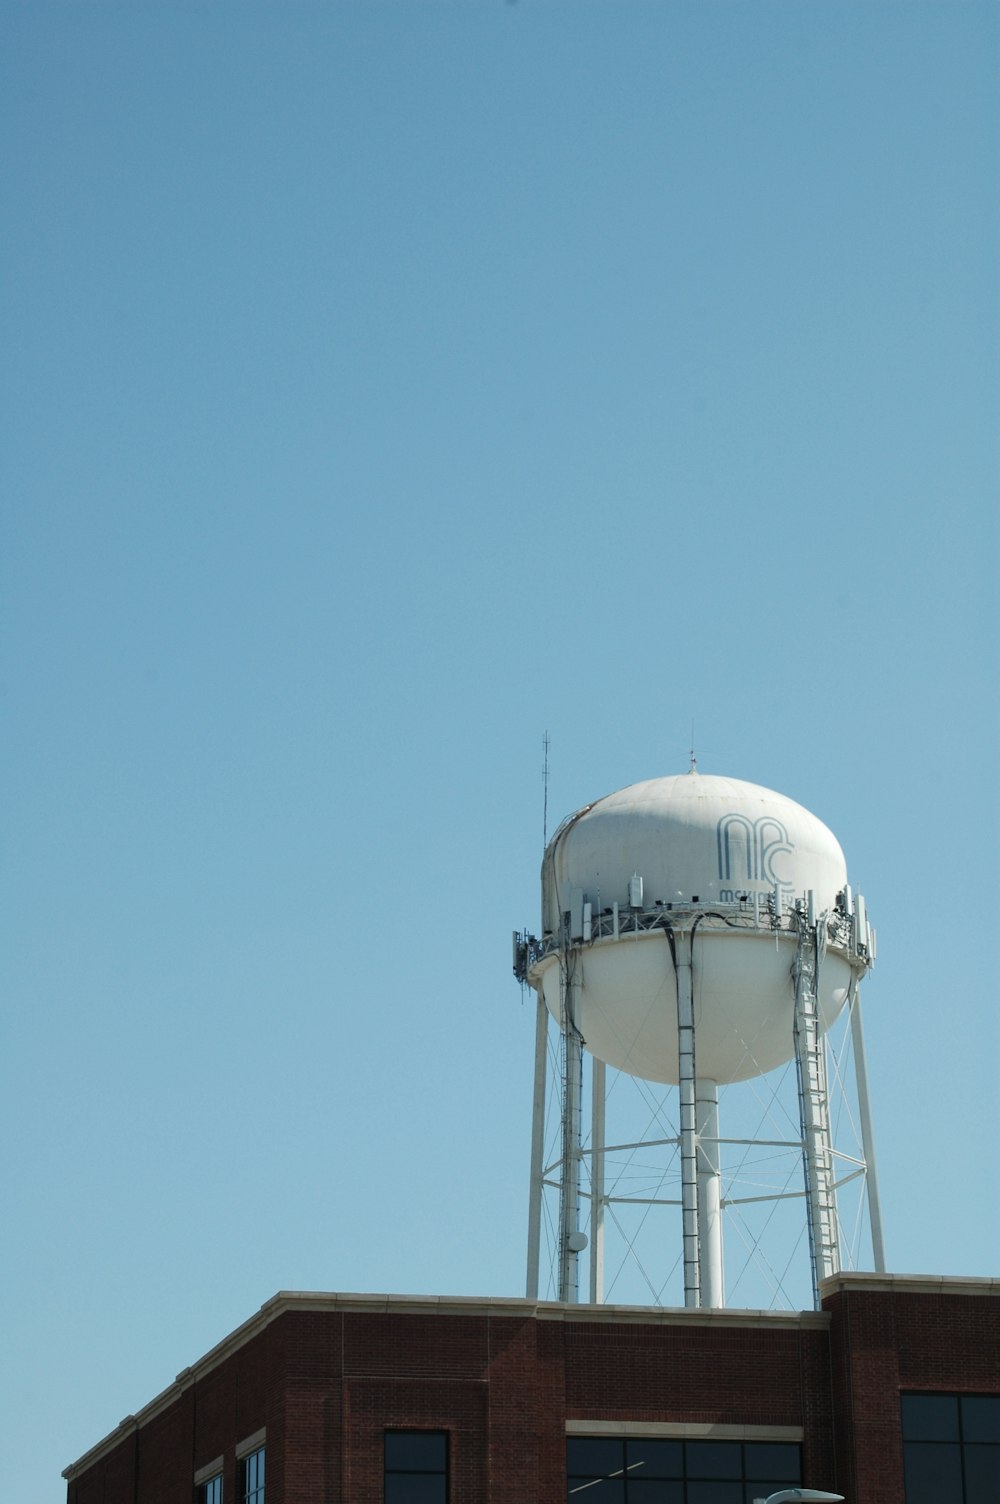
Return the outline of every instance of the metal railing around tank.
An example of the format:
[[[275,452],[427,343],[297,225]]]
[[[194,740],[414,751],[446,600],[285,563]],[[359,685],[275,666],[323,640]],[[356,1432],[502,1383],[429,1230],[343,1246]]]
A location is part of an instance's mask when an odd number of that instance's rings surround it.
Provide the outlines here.
[[[513,932],[513,972],[518,981],[526,984],[534,967],[548,956],[563,952],[573,945],[587,945],[624,936],[691,928],[692,923],[714,922],[709,928],[794,935],[798,935],[805,924],[814,924],[810,894],[796,899],[782,897],[773,892],[766,895],[745,893],[728,902],[658,902],[651,908],[636,908],[618,904],[585,914],[578,934],[573,935],[568,911],[559,930],[545,933],[540,939],[526,930]],[[852,913],[840,894],[835,908],[818,917],[825,922],[827,943],[871,966],[874,961],[874,932],[869,928],[862,900]]]

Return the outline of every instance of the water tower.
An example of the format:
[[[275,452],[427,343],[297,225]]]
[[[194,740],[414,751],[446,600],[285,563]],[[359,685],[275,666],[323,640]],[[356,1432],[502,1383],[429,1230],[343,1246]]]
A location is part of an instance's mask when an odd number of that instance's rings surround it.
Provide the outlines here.
[[[825,1035],[839,1015],[848,1010],[861,1144],[848,1176],[864,1175],[874,1265],[884,1267],[859,1000],[859,981],[874,962],[875,940],[861,895],[851,894],[843,851],[827,826],[791,799],[747,782],[688,772],[638,783],[585,806],[565,820],[548,844],[543,858],[541,935],[515,934],[514,971],[538,996],[527,1281],[528,1298],[538,1296],[543,1187],[558,1187],[557,1286],[560,1301],[579,1300],[579,1259],[589,1245],[590,1301],[603,1300],[604,1268],[607,1068],[676,1088],[676,1163],[685,1305],[692,1308],[725,1305],[723,1228],[730,1191],[722,1169],[722,1137],[718,1089],[765,1075],[794,1061],[798,1112],[794,1148],[802,1179],[790,1194],[804,1199],[815,1301],[820,1281],[842,1267],[836,1191],[841,1178],[832,1136]],[[550,1016],[559,1029],[559,1150],[547,1165],[545,1151]],[[591,1057],[592,1091],[589,1131],[583,1134],[583,1052]],[[581,1186],[581,1168],[586,1162],[590,1181]],[[581,1213],[589,1200],[589,1227]]]

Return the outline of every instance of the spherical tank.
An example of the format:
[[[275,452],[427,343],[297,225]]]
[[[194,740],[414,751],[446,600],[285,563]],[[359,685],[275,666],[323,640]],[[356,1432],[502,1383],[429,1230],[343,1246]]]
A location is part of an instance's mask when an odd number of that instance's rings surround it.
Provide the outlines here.
[[[565,821],[547,847],[542,867],[543,948],[530,973],[555,1019],[560,1019],[565,982],[569,981],[574,1022],[589,1052],[612,1066],[642,1078],[667,1083],[678,1081],[676,933],[690,934],[697,1076],[723,1083],[758,1076],[792,1058],[797,943],[796,901],[803,916],[809,893],[816,918],[834,913],[847,884],[846,860],[832,832],[806,809],[780,794],[746,782],[694,772],[640,782],[589,805]],[[853,970],[864,969],[844,944],[824,945],[817,983],[820,1028],[827,1029],[846,1002]]]

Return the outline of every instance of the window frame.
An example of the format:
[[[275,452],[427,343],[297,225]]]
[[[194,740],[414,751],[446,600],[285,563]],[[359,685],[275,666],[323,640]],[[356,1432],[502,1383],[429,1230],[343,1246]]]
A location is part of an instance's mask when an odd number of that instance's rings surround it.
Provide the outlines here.
[[[193,1497],[196,1504],[221,1504],[225,1496],[224,1479],[224,1455],[220,1455],[194,1471],[193,1482]]]
[[[412,1478],[442,1480],[442,1490],[435,1504],[447,1504],[450,1499],[451,1451],[451,1434],[449,1430],[439,1427],[385,1426],[382,1435],[383,1484],[382,1493],[383,1501],[388,1501],[390,1493],[397,1496],[396,1504],[404,1504],[398,1497],[398,1490],[390,1485],[389,1480]],[[443,1448],[443,1464],[435,1467],[402,1467],[389,1465],[389,1437],[432,1437],[440,1440]]]
[[[717,1437],[665,1436],[659,1432],[647,1434],[631,1429],[624,1434],[569,1432],[566,1437],[566,1496],[570,1504],[587,1504],[587,1495],[597,1504],[601,1494],[622,1504],[640,1504],[655,1491],[661,1495],[676,1494],[679,1504],[694,1504],[695,1500],[725,1495],[747,1504],[780,1488],[802,1487],[802,1441],[769,1437]],[[676,1471],[632,1477],[632,1471],[640,1465],[629,1461],[631,1450],[666,1440],[678,1448]],[[581,1442],[601,1442],[605,1449],[615,1449],[615,1466],[601,1476],[574,1469],[573,1448]],[[788,1461],[796,1464],[787,1471],[795,1477],[760,1476],[760,1463],[755,1461],[752,1450],[762,1445],[789,1448]],[[621,1479],[610,1489],[598,1488],[598,1483]]]
[[[247,1451],[238,1457],[240,1472],[240,1504],[265,1504],[266,1472],[266,1447],[262,1444]],[[254,1476],[251,1483],[251,1470]]]
[[[197,1504],[223,1504],[224,1492],[223,1471],[219,1470],[213,1473],[208,1477],[195,1484]]]
[[[998,1476],[1000,1476],[1000,1394],[985,1394],[981,1392],[901,1390],[900,1395],[900,1431],[903,1452],[904,1492],[908,1504],[920,1504],[918,1483],[907,1492],[907,1479],[912,1474],[913,1481],[927,1478],[929,1465],[933,1477],[933,1462],[946,1460],[942,1454],[949,1454],[960,1495],[958,1504],[975,1504],[982,1494],[975,1492],[970,1498],[970,1487],[975,1489],[975,1481],[968,1478],[973,1460],[981,1462],[987,1450],[995,1456]],[[950,1401],[954,1404],[954,1428],[949,1421],[940,1428],[952,1434],[917,1433],[918,1420],[915,1414],[907,1414],[909,1400]],[[996,1411],[995,1436],[986,1440],[978,1433],[981,1427],[973,1424],[973,1407],[987,1400]],[[930,1491],[938,1492],[936,1482]]]

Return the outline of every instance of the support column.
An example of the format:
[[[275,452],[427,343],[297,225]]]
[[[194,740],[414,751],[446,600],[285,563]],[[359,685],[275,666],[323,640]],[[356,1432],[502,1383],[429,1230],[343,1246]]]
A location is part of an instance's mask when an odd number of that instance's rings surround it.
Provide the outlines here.
[[[562,1107],[562,1167],[560,1189],[560,1259],[559,1298],[561,1302],[576,1303],[579,1299],[579,1254],[587,1241],[579,1227],[582,1083],[582,1041],[574,1022],[572,973],[575,957],[571,952],[566,958],[561,987],[562,1067],[563,1102]]]
[[[875,1271],[881,1273],[886,1270],[879,1192],[869,1096],[866,1055],[862,1024],[859,987],[855,984],[850,1003],[850,1018],[863,1154],[866,1168],[866,1185],[873,1256]]]
[[[534,1078],[530,1163],[526,1297],[531,1300],[538,1299],[544,1164],[544,1132],[547,1079],[548,1011],[540,990],[537,997]]]
[[[595,1057],[592,1061],[591,1161],[590,1300],[591,1304],[602,1304],[604,1299],[605,1174],[606,1065]]]
[[[817,991],[818,947],[816,927],[800,916],[795,967],[795,1014],[794,1031],[807,1209],[815,1304],[819,1308],[819,1282],[840,1270],[840,1261],[829,1115],[825,1045],[819,1031]]]
[[[716,1082],[702,1078],[696,1081],[697,1155],[698,1173],[697,1201],[700,1261],[700,1296],[702,1307],[719,1308],[725,1306],[721,1179],[721,1146],[719,1141],[718,1087]]]
[[[693,1009],[692,942],[691,931],[674,931],[673,938],[677,993],[678,1032],[680,1158],[682,1202],[682,1226],[685,1308],[696,1308],[701,1304],[698,1211],[697,1122],[695,1079],[695,1038]]]

